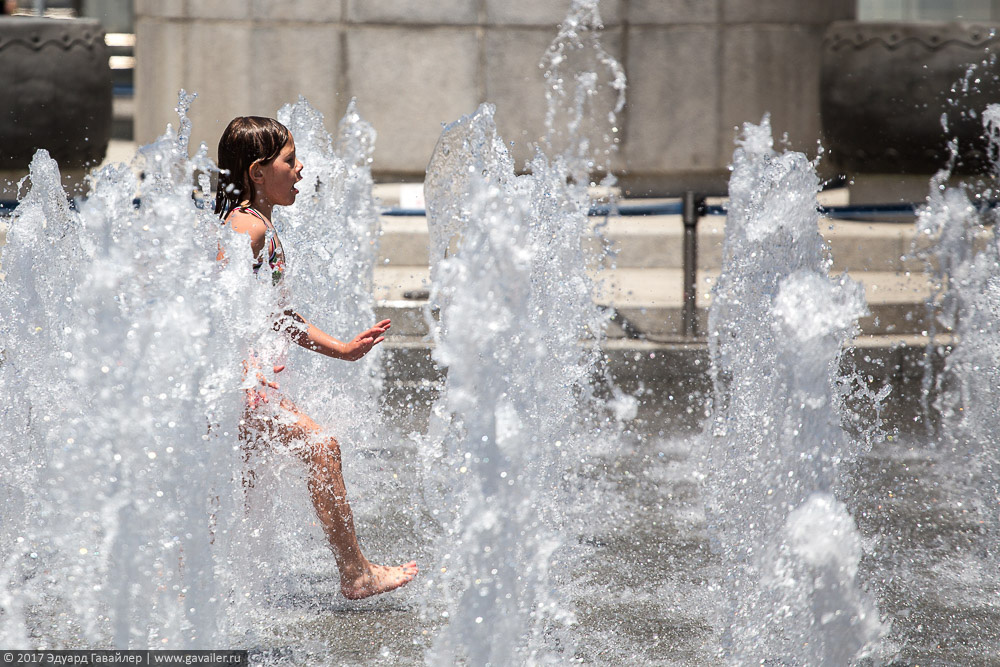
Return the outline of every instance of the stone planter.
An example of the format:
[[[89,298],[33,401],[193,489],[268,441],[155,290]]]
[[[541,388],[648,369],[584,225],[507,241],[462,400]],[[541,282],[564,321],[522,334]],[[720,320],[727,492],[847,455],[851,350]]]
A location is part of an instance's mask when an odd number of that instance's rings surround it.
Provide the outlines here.
[[[821,118],[824,142],[835,165],[849,173],[930,174],[945,166],[948,159],[947,142],[957,137],[960,151],[955,173],[979,173],[987,168],[987,153],[981,116],[988,103],[1000,102],[1000,88],[995,65],[982,65],[1000,45],[996,31],[1000,24],[966,23],[865,23],[842,21],[833,23],[825,34],[821,78]],[[942,115],[947,113],[947,130],[942,123]],[[978,65],[971,75],[967,74],[972,64]]]
[[[69,20],[17,17],[0,17],[0,122],[0,171],[9,173],[26,169],[35,150],[46,148],[63,168],[79,168],[96,165],[104,159],[110,135],[112,115],[111,76],[103,30],[98,21],[89,19]]]

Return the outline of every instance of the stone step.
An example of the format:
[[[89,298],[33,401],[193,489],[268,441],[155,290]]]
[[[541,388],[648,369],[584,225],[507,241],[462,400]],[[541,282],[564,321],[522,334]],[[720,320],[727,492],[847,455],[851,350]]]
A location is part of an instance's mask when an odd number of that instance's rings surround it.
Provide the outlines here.
[[[862,334],[844,344],[865,366],[865,371],[876,371],[880,368],[897,368],[901,371],[905,370],[918,379],[922,376],[921,361],[939,362],[954,346],[954,339],[945,333],[934,338],[934,346],[929,348],[930,339],[926,336],[910,335],[881,335],[871,336]],[[607,339],[600,347],[608,357],[626,361],[628,365],[636,367],[636,363],[654,361],[653,366],[663,366],[655,372],[669,371],[675,375],[694,375],[707,373],[709,369],[709,343],[704,340],[679,340],[663,342],[621,339]],[[387,367],[409,359],[402,369],[412,365],[425,367],[436,366],[430,355],[435,346],[432,342],[413,337],[391,334],[380,349],[389,357]],[[440,379],[440,367],[434,372],[418,371],[408,375],[397,367],[396,379],[409,380],[424,384]],[[887,366],[880,363],[871,364],[876,358],[892,362]]]
[[[894,222],[857,222],[821,218],[819,228],[833,255],[835,271],[869,270],[887,272],[921,271],[924,267],[919,260],[904,258],[910,252],[915,233],[913,224]],[[620,268],[681,268],[683,264],[683,226],[680,216],[634,216],[609,219],[603,232],[615,253],[615,265]],[[380,246],[380,263],[395,266],[421,265],[428,262],[428,238],[426,220],[422,217],[383,216]],[[725,216],[714,215],[702,217],[698,226],[698,267],[711,270],[721,265]],[[587,250],[599,251],[599,241],[593,236],[585,241]],[[594,218],[594,225],[604,224],[604,218]]]
[[[640,336],[650,340],[673,340],[683,335],[682,269],[673,268],[640,269],[618,267],[593,276],[600,281],[595,300],[598,304],[611,309],[614,318],[607,334],[612,338]],[[860,271],[848,274],[863,285],[870,313],[859,322],[863,335],[921,335],[927,330],[929,323],[924,301],[932,294],[932,284],[924,274],[900,272]],[[423,266],[394,267],[390,265],[377,268],[375,273],[377,317],[393,319],[393,334],[420,338],[428,334],[428,326],[424,315],[429,284],[429,269]],[[718,276],[718,270],[698,271],[696,300],[699,332],[707,330],[707,310],[711,302],[711,293]]]

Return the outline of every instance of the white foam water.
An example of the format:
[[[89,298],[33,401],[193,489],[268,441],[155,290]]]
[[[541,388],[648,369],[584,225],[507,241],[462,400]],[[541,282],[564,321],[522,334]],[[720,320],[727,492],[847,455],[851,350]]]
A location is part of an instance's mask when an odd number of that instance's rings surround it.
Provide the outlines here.
[[[549,126],[564,128],[558,140],[550,134],[520,177],[496,129],[490,104],[446,127],[429,165],[425,188],[431,244],[432,304],[439,312],[438,320],[428,317],[436,343],[434,358],[448,373],[422,454],[439,533],[437,550],[446,565],[431,583],[443,596],[448,623],[436,640],[432,654],[442,662],[459,655],[476,664],[534,661],[572,655],[575,607],[566,587],[555,586],[553,569],[564,569],[576,545],[574,515],[581,510],[581,499],[566,487],[601,436],[593,433],[596,404],[591,384],[607,317],[595,304],[595,289],[581,242],[589,232],[589,174],[595,167],[594,153],[608,157],[616,142],[610,130],[594,139],[581,121],[590,117],[599,74],[613,72],[609,86],[622,94],[624,85],[619,65],[600,47],[596,34],[601,22],[595,2],[576,2],[543,62],[550,83]],[[619,97],[603,117],[612,127],[622,102]],[[567,58],[586,64],[583,70],[567,69]],[[556,116],[571,119],[564,125],[553,125]]]
[[[143,178],[121,164],[93,174],[91,195],[73,211],[60,187],[58,166],[41,150],[31,163],[31,189],[14,214],[3,257],[7,278],[2,285],[3,413],[3,487],[4,637],[11,645],[170,646],[212,645],[225,614],[227,564],[212,556],[212,543],[230,532],[235,514],[231,471],[240,469],[233,445],[239,416],[240,342],[254,330],[254,317],[242,307],[259,296],[245,286],[249,279],[248,250],[232,246],[191,195],[193,170],[209,166],[202,153],[188,161],[185,135],[170,131],[142,151]],[[222,245],[234,260],[224,267],[205,250]],[[132,206],[137,193],[143,204]]]
[[[715,404],[704,464],[710,523],[727,571],[728,610],[718,621],[728,626],[722,654],[735,664],[775,662],[800,665],[843,665],[856,660],[875,648],[884,631],[874,605],[860,587],[856,576],[860,555],[858,532],[844,505],[833,497],[842,465],[857,457],[861,445],[840,428],[844,392],[839,384],[841,347],[857,332],[857,319],[867,313],[862,287],[848,277],[828,278],[831,261],[818,230],[817,179],[813,166],[802,153],[774,151],[768,117],[759,125],[746,124],[734,155],[722,269],[709,315],[710,342],[715,378]]]

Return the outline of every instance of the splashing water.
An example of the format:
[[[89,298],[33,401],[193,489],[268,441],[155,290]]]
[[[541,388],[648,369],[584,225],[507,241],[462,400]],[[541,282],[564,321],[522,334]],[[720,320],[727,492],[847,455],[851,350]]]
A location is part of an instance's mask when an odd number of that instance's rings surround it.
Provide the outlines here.
[[[551,568],[563,568],[570,551],[574,499],[562,483],[587,454],[585,413],[595,405],[590,385],[606,320],[594,302],[594,288],[581,242],[589,229],[587,184],[594,165],[590,140],[581,121],[591,115],[599,75],[608,70],[621,96],[624,85],[620,66],[601,48],[595,34],[601,23],[595,2],[576,2],[543,61],[549,82],[549,136],[527,168],[530,174],[518,177],[495,126],[491,104],[445,128],[429,166],[425,187],[431,243],[432,301],[440,310],[439,322],[430,321],[436,343],[435,360],[448,370],[446,388],[437,405],[424,456],[426,476],[437,486],[428,490],[439,515],[447,569],[438,582],[451,618],[435,645],[435,656],[466,656],[472,663],[505,663],[571,654],[573,642],[565,631],[574,621],[572,600],[553,586]],[[563,85],[568,54],[587,65],[577,71],[575,93]],[[613,125],[623,100],[620,96],[604,117]],[[605,156],[613,149],[614,139],[605,133]],[[554,119],[568,116],[565,127]],[[564,141],[558,153],[556,134]]]
[[[1000,639],[1000,625],[996,620],[995,599],[1000,583],[993,566],[1000,549],[1000,468],[996,425],[1000,420],[1000,412],[991,396],[1000,379],[996,340],[1000,339],[1000,253],[995,232],[997,211],[984,203],[996,198],[996,181],[984,187],[974,186],[945,187],[950,174],[946,168],[932,178],[926,204],[918,212],[914,256],[924,259],[937,288],[928,301],[928,310],[935,315],[934,332],[928,351],[948,345],[943,368],[934,376],[929,371],[925,378],[926,397],[925,409],[941,420],[928,430],[927,458],[949,474],[940,481],[941,515],[951,511],[968,518],[971,526],[958,537],[920,545],[917,557],[908,561],[921,563],[921,567],[899,567],[900,573],[917,583],[907,604],[932,605],[944,600],[960,600],[966,613],[929,623],[929,637],[962,635],[955,661],[970,655],[995,655]],[[1000,174],[997,125],[1000,114],[1000,105],[990,105],[981,116],[990,147],[994,178]],[[894,546],[885,539],[884,551],[894,556]],[[951,340],[940,341],[942,334]]]
[[[987,433],[970,433],[984,424],[995,423],[997,414],[988,403],[972,400],[979,384],[988,380],[982,376],[996,368],[989,341],[997,330],[994,277],[998,252],[994,238],[989,229],[995,222],[996,212],[981,204],[995,196],[995,185],[977,192],[974,186],[947,187],[952,164],[932,176],[927,202],[918,211],[913,256],[923,261],[929,275],[933,276],[935,288],[927,303],[928,310],[932,316],[931,347],[937,344],[934,338],[939,332],[950,333],[959,344],[948,356],[944,372],[937,377],[935,391],[925,391],[938,397],[934,407],[948,428],[948,433],[931,434],[941,437],[980,441]],[[981,116],[993,162],[994,178],[1000,172],[996,158],[1000,155],[1000,105],[990,105]],[[931,382],[929,372],[924,383]]]
[[[3,474],[2,570],[3,637],[8,645],[154,647],[214,647],[254,626],[260,595],[272,595],[286,555],[322,551],[317,528],[304,529],[300,516],[311,516],[302,476],[291,457],[275,451],[250,495],[243,488],[244,455],[235,431],[242,416],[242,361],[251,346],[264,357],[286,352],[270,328],[269,315],[279,307],[279,292],[252,277],[249,246],[203,207],[212,169],[205,145],[189,159],[187,109],[194,97],[181,92],[181,134],[171,130],[139,152],[134,169],[114,164],[92,175],[91,195],[72,210],[60,186],[58,166],[41,150],[31,164],[31,188],[12,217],[3,259],[7,277],[0,285],[0,309],[14,315],[0,321],[0,375],[4,383],[0,428]],[[343,155],[316,159],[332,172],[304,187],[298,218],[346,227],[333,243],[352,240],[349,278],[315,266],[343,251],[315,241],[300,261],[317,277],[294,286],[304,300],[324,304],[323,317],[371,325],[371,284],[377,217],[370,193],[370,130],[352,111],[342,126]],[[378,391],[377,373],[361,365],[326,386],[341,393],[338,406]],[[320,121],[302,100],[287,111],[308,155],[330,148],[311,136]],[[260,527],[268,524],[292,549],[268,548]],[[285,497],[254,516],[260,495]],[[222,248],[228,260],[216,262],[214,249]],[[326,569],[335,569],[329,555],[322,556]],[[193,198],[190,183],[201,184]]]
[[[547,129],[543,142],[545,152],[558,162],[562,162],[567,175],[578,183],[587,184],[591,173],[610,170],[611,162],[620,141],[617,119],[625,104],[626,76],[621,64],[605,50],[600,40],[600,32],[603,27],[597,0],[573,0],[558,33],[540,62],[547,85],[546,90],[547,111],[545,124]],[[613,175],[608,173],[609,183],[613,182]]]
[[[3,313],[13,313],[0,324],[3,386],[3,488],[4,638],[14,645],[211,646],[224,615],[228,566],[212,556],[212,542],[231,530],[235,507],[230,470],[239,470],[231,427],[239,420],[240,344],[254,329],[254,317],[240,305],[259,296],[243,287],[249,278],[249,251],[230,244],[190,195],[192,170],[204,166],[203,153],[190,161],[181,157],[187,138],[169,131],[142,152],[144,176],[139,182],[123,164],[105,168],[92,177],[92,195],[74,211],[67,205],[56,164],[41,150],[31,163],[31,189],[13,217],[4,256],[7,279],[0,286]],[[221,245],[237,260],[223,267],[205,249]],[[131,205],[137,191],[142,197],[141,207]]]
[[[325,130],[322,116],[301,97],[297,104],[284,106],[278,113],[278,120],[287,126],[296,140],[300,158],[307,167],[303,172],[302,193],[292,206],[275,208],[275,224],[296,250],[294,270],[290,276],[290,291],[303,299],[303,312],[318,323],[333,322],[346,333],[364,330],[374,324],[374,269],[378,256],[380,229],[379,214],[373,198],[370,166],[374,150],[375,130],[358,114],[356,102],[352,100],[339,126],[335,141]],[[373,400],[382,390],[382,369],[379,361],[374,355],[352,364],[333,364],[318,355],[298,351],[293,367],[300,378],[308,378],[309,385],[290,380],[307,411],[324,420],[331,420],[351,403]],[[333,372],[334,380],[316,388],[312,379]]]
[[[896,658],[909,664],[958,664],[996,655],[1000,640],[1000,621],[995,602],[1000,585],[994,566],[1000,525],[998,506],[996,427],[998,416],[995,402],[988,398],[997,382],[996,342],[1000,329],[997,271],[998,252],[994,230],[996,212],[991,207],[997,184],[980,182],[947,187],[955,159],[931,179],[927,202],[919,209],[911,257],[922,260],[934,286],[927,305],[930,340],[924,358],[944,363],[926,363],[919,418],[925,425],[923,434],[903,436],[877,458],[868,475],[876,480],[883,474],[894,483],[889,494],[876,495],[866,513],[877,516],[887,506],[895,521],[867,519],[874,536],[866,550],[877,576],[870,579],[886,613],[894,617],[889,641],[898,647]],[[992,105],[981,114],[996,175],[998,106]],[[867,482],[862,496],[872,493],[873,482]]]
[[[601,22],[594,2],[576,2],[542,65],[553,88],[549,95],[549,135],[520,178],[496,129],[490,104],[446,127],[432,157],[425,182],[431,255],[432,303],[440,318],[427,317],[435,342],[434,359],[449,372],[422,448],[425,502],[434,515],[435,553],[444,566],[428,583],[443,603],[426,611],[447,619],[430,652],[431,661],[450,662],[456,657],[476,663],[506,663],[561,658],[574,654],[575,608],[567,575],[579,549],[575,535],[580,525],[573,514],[582,511],[577,470],[595,448],[591,412],[597,412],[590,384],[607,318],[594,304],[594,290],[581,240],[589,231],[589,173],[595,169],[594,155],[608,157],[615,141],[609,130],[595,134],[587,122],[602,75],[609,69],[624,92],[620,67],[600,47],[595,34]],[[550,55],[570,52],[583,66],[581,71]],[[576,87],[571,91],[562,85],[565,72],[575,72]],[[567,119],[565,133],[555,132],[556,118]],[[621,99],[604,116],[613,124]]]
[[[774,152],[768,117],[759,125],[746,124],[734,156],[723,265],[709,316],[710,341],[716,377],[714,425],[705,460],[711,519],[729,575],[730,629],[725,652],[737,664],[778,660],[785,664],[842,665],[859,658],[883,633],[874,606],[860,590],[855,577],[861,555],[857,530],[844,505],[833,496],[839,468],[858,455],[858,447],[840,427],[841,393],[837,386],[841,347],[857,331],[856,320],[867,311],[861,286],[845,276],[829,279],[830,260],[818,231],[818,178],[804,154]]]
[[[817,176],[804,155],[774,152],[769,124],[746,125],[734,158],[723,267],[710,314],[715,399],[702,439],[630,441],[592,388],[607,316],[597,308],[580,237],[588,233],[589,177],[609,164],[625,79],[598,43],[596,2],[577,2],[545,58],[552,129],[520,176],[495,128],[489,104],[445,128],[425,182],[431,245],[433,358],[449,372],[426,431],[402,438],[373,406],[388,384],[376,358],[340,365],[288,347],[270,330],[269,317],[286,297],[252,276],[249,245],[204,208],[213,167],[203,146],[189,158],[188,94],[180,98],[181,127],[141,150],[134,166],[114,165],[92,175],[92,195],[71,208],[61,188],[57,164],[40,152],[31,166],[30,189],[11,220],[0,299],[0,637],[7,646],[176,648],[261,647],[261,662],[524,663],[577,659],[596,662],[847,664],[893,651],[877,645],[889,631],[859,582],[882,579],[884,597],[902,580],[919,592],[892,607],[892,639],[906,643],[925,631],[916,619],[932,616],[947,603],[971,611],[943,637],[982,655],[995,653],[996,482],[995,401],[976,400],[997,385],[998,250],[986,229],[994,221],[964,191],[935,186],[918,224],[943,285],[935,303],[941,327],[960,340],[939,379],[935,408],[954,428],[935,435],[935,450],[959,479],[934,491],[958,496],[978,522],[965,542],[937,532],[924,552],[888,531],[875,563],[844,503],[843,472],[878,436],[846,433],[850,381],[838,368],[866,308],[860,287],[846,276],[830,279],[830,256],[817,232]],[[374,318],[371,285],[380,234],[369,169],[375,137],[353,103],[333,136],[302,99],[280,110],[306,166],[297,204],[274,215],[290,257],[286,283],[296,308],[337,336],[368,326]],[[251,347],[267,361],[287,358],[289,368],[277,378],[287,393],[341,439],[351,501],[365,548],[420,551],[422,576],[401,592],[362,604],[339,601],[335,566],[313,515],[300,462],[281,447],[246,458],[236,433],[243,407],[241,363]],[[677,462],[703,446],[703,466],[690,474]],[[999,110],[982,114],[995,138]],[[700,548],[706,523],[715,551]]]
[[[435,647],[441,657],[466,654],[475,663],[515,661],[521,651],[534,652],[548,619],[561,613],[544,595],[548,561],[558,542],[553,534],[553,515],[560,505],[550,492],[533,492],[551,488],[560,453],[553,441],[566,429],[559,416],[574,414],[570,383],[560,384],[545,406],[531,403],[551,364],[545,328],[539,325],[531,285],[533,257],[529,236],[530,213],[518,200],[502,197],[500,189],[482,184],[470,194],[480,200],[454,256],[441,260],[435,293],[446,292],[448,305],[441,313],[442,325],[434,358],[449,369],[445,396],[435,408],[443,418],[431,432],[430,470],[446,466],[453,482],[433,507],[456,514],[444,527],[443,541],[449,544],[445,563],[451,575],[442,577],[442,588],[454,616]],[[433,475],[436,484],[447,478],[439,473]],[[548,413],[551,407],[563,407],[562,412]]]

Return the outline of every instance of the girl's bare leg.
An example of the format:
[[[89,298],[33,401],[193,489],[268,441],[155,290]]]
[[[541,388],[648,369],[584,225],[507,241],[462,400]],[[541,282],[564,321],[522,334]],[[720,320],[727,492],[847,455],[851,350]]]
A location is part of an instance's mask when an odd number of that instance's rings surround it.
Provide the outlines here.
[[[315,509],[336,559],[341,574],[341,590],[344,596],[350,599],[359,599],[386,592],[407,584],[416,576],[418,569],[414,561],[398,566],[384,566],[371,564],[363,555],[357,541],[352,512],[347,500],[345,484],[343,478],[339,445],[335,438],[329,437],[312,445],[304,455],[310,467],[309,489]]]
[[[349,599],[360,599],[393,590],[410,582],[419,572],[414,560],[399,566],[385,566],[372,564],[364,557],[357,540],[353,516],[346,494],[339,444],[333,437],[321,436],[321,428],[310,418],[301,412],[287,399],[281,399],[281,407],[295,415],[296,423],[289,425],[270,420],[265,423],[248,414],[246,424],[256,426],[261,433],[270,433],[287,444],[294,441],[309,443],[298,451],[309,468],[308,487],[314,507],[337,563],[340,573],[342,594]]]

